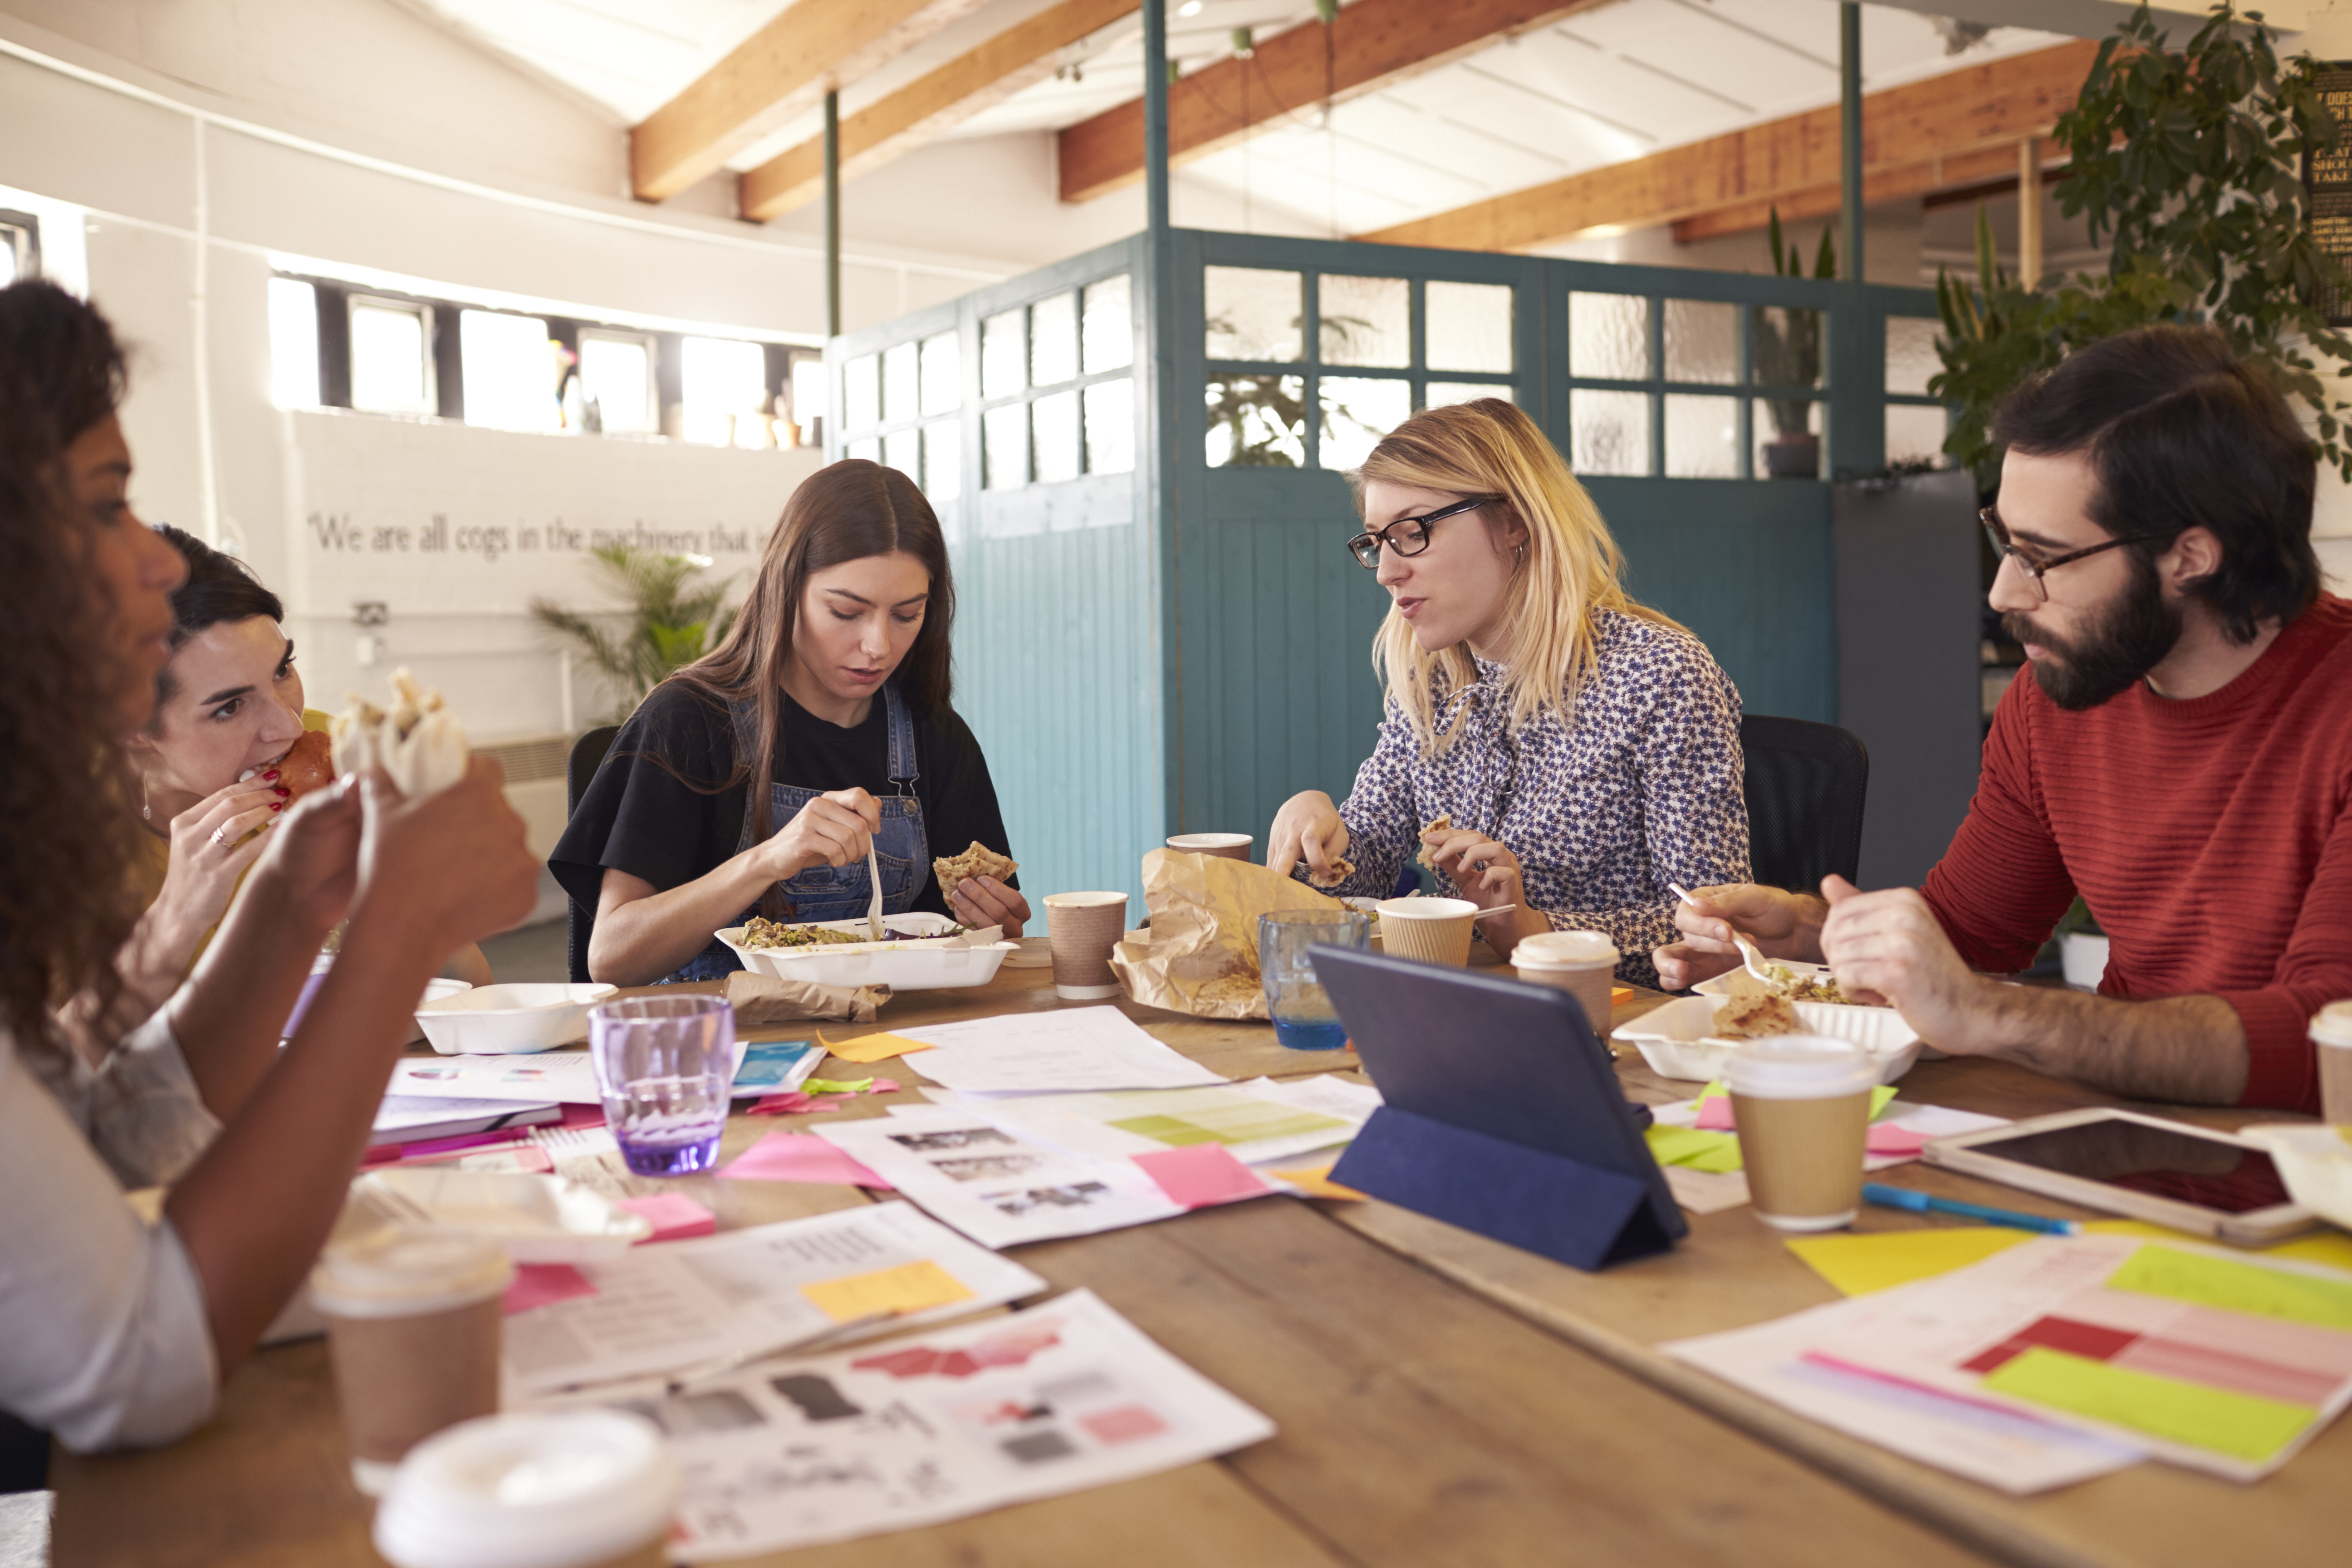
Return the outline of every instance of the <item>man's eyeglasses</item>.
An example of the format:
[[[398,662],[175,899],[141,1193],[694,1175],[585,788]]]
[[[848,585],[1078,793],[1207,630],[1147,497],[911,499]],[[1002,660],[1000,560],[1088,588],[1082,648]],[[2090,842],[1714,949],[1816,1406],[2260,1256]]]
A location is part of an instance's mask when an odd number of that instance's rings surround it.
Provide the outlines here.
[[[1979,517],[1998,558],[2014,561],[2033,584],[2038,598],[2046,604],[2049,595],[2043,575],[2052,569],[2121,546],[2158,539],[2159,535],[2135,535],[2114,538],[2091,546],[2046,558],[2036,558],[2012,541],[1994,507],[1980,509]]]
[[[1415,556],[1429,548],[1431,526],[1443,520],[1499,501],[1504,497],[1490,495],[1469,499],[1423,515],[1401,519],[1380,530],[1358,534],[1346,542],[1346,549],[1368,570],[1377,570],[1383,545],[1401,556]]]

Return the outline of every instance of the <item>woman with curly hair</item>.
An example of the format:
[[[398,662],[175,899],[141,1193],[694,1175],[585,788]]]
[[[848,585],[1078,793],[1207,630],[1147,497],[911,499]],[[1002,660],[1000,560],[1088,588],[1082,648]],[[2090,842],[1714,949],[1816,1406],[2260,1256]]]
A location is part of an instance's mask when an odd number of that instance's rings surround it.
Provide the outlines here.
[[[492,763],[478,759],[461,785],[407,802],[379,774],[324,788],[289,811],[189,984],[92,1063],[63,1044],[54,1009],[68,997],[108,997],[119,989],[111,966],[139,912],[131,872],[136,830],[121,738],[147,721],[173,624],[169,596],[185,572],[179,556],[133,515],[125,497],[131,460],[114,411],[123,390],[122,357],[102,316],[47,283],[0,289],[0,806],[11,826],[0,838],[0,1412],[80,1450],[170,1441],[205,1418],[216,1390],[301,1280],[338,1214],[418,992],[451,951],[529,912],[537,874]],[[347,919],[347,948],[282,1054],[277,1038],[328,929]],[[124,1186],[170,1184],[160,1224],[144,1226],[123,1199]]]

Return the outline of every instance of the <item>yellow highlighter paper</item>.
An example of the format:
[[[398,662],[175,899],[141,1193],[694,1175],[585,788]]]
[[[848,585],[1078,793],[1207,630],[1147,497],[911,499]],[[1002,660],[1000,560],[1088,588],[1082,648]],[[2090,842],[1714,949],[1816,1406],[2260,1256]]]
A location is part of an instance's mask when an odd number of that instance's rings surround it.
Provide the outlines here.
[[[878,1315],[908,1315],[974,1299],[972,1290],[933,1260],[922,1259],[885,1269],[830,1280],[803,1283],[799,1287],[803,1296],[837,1324]]]
[[[854,1063],[869,1064],[932,1048],[925,1043],[890,1033],[876,1033],[837,1043],[825,1038],[819,1033],[819,1041],[833,1057]]]
[[[1875,1233],[1830,1235],[1786,1239],[1788,1248],[1843,1296],[1864,1295],[1948,1272],[2033,1239],[2033,1232],[1993,1226],[1944,1226]],[[2295,1239],[2256,1251],[2253,1256],[2318,1264],[2352,1272],[2352,1237],[2331,1233]],[[2155,1241],[2204,1241],[2144,1221],[2093,1221],[2083,1226],[2086,1234],[2130,1236]]]
[[[2259,1465],[2270,1460],[2293,1443],[2321,1413],[2317,1409],[2215,1386],[2157,1375],[2036,1345],[2011,1359],[1983,1379],[1985,1388],[2105,1424]]]

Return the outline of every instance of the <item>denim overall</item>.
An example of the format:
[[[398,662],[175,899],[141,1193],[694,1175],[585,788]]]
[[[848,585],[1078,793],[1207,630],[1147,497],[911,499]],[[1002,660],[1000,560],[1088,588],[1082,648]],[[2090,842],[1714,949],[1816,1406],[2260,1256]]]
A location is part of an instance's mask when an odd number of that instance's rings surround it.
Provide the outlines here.
[[[913,721],[894,682],[884,687],[888,738],[887,775],[895,793],[879,799],[880,826],[874,838],[887,915],[908,910],[928,878],[930,859],[919,802],[913,790],[918,774]],[[838,868],[818,863],[773,886],[772,894],[786,909],[775,917],[803,922],[862,918],[868,913],[871,888],[867,864],[861,859]],[[742,966],[732,952],[714,939],[709,947],[665,983],[719,979]],[[772,785],[772,826],[779,831],[809,802],[825,792],[777,783]],[[749,755],[757,743],[755,710],[748,700],[729,704],[740,757]],[[736,854],[751,848],[755,841],[756,820],[747,806]],[[741,924],[760,910],[754,908],[733,923]]]

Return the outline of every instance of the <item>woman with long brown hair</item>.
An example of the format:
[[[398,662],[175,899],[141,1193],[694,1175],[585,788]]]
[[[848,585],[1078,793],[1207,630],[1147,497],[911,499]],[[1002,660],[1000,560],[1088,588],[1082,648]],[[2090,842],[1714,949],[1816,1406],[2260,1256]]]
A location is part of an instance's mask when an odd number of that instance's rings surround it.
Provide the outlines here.
[[[870,900],[869,848],[880,873],[886,913],[924,910],[1018,936],[1030,908],[1013,886],[982,876],[958,884],[952,910],[940,893],[931,859],[977,843],[1003,855],[1007,840],[984,755],[950,702],[953,585],[942,534],[929,503],[902,472],[854,458],[825,467],[796,489],[769,541],[747,602],[719,647],[656,687],[623,727],[550,859],[551,869],[580,908],[595,910],[586,951],[592,978],[621,984],[715,978],[740,965],[713,933],[761,911],[802,922],[866,916]]]

